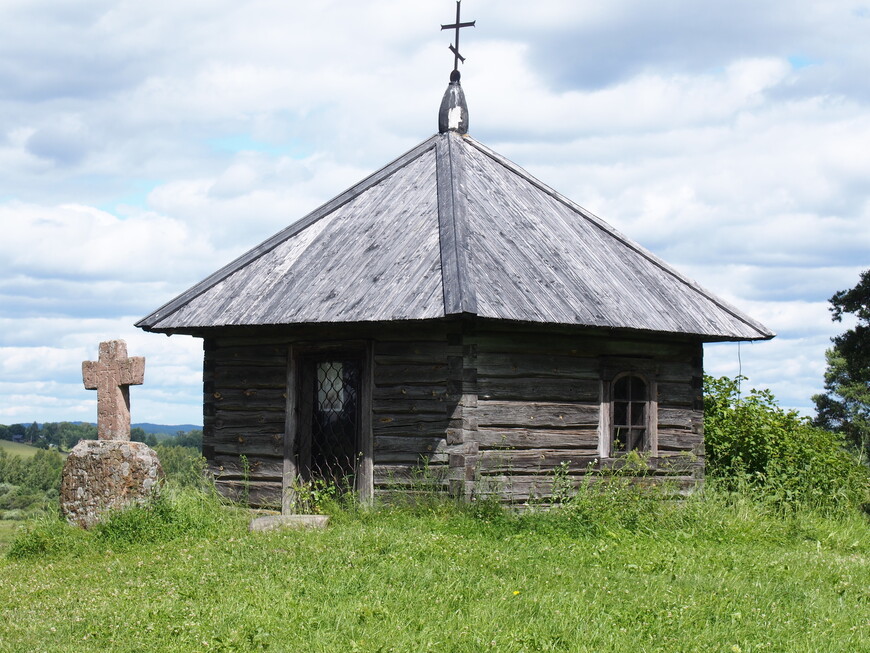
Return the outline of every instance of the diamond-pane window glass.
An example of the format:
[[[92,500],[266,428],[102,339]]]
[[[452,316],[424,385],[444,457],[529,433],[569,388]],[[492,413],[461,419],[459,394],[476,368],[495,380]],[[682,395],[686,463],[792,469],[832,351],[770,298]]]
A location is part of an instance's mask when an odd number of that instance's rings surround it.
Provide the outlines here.
[[[320,410],[324,412],[341,412],[345,402],[344,391],[343,364],[339,361],[322,361],[317,364],[317,395]]]

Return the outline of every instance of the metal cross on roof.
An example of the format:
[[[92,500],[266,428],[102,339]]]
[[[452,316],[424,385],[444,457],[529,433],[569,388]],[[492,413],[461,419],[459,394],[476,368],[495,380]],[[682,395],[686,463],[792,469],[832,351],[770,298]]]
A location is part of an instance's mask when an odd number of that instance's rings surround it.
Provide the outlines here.
[[[458,67],[459,61],[465,62],[465,58],[459,53],[459,45],[460,29],[462,28],[475,26],[475,21],[462,23],[460,17],[460,12],[461,0],[457,0],[456,5],[456,18],[454,24],[445,25],[441,25],[441,30],[450,29],[455,29],[455,42],[448,47],[454,54],[454,69],[451,79],[456,76],[458,80]]]

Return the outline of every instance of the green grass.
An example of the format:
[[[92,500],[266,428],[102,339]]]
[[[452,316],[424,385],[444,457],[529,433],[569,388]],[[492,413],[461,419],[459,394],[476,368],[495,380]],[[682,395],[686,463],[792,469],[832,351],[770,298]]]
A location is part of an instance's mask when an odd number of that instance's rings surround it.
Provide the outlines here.
[[[0,555],[4,555],[8,549],[18,530],[22,525],[21,521],[0,520]]]
[[[14,442],[6,440],[0,440],[0,449],[4,450],[11,455],[16,455],[25,458],[31,458],[40,450],[36,447],[31,446],[27,444]]]
[[[31,535],[21,558],[0,560],[0,651],[479,651],[805,651],[870,651],[870,538],[867,519],[858,515],[827,518],[808,512],[777,516],[748,501],[729,502],[715,496],[678,506],[661,502],[593,515],[593,504],[555,513],[509,516],[490,506],[464,510],[448,504],[337,513],[326,532],[248,533],[235,515],[212,527],[202,521],[206,504],[193,503],[193,527],[172,531],[171,517],[142,513],[146,521],[131,529],[132,518],[101,533],[70,532],[57,524],[43,524],[42,540]],[[34,541],[55,542],[58,547],[32,547]]]

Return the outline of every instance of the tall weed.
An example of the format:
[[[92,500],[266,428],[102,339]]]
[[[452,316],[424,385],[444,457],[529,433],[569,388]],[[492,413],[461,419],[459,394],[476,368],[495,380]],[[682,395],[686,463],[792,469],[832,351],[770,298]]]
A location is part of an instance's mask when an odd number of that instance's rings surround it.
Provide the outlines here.
[[[169,487],[145,504],[132,506],[114,512],[88,532],[68,524],[56,515],[36,520],[19,534],[13,542],[7,555],[14,559],[75,554],[91,549],[102,550],[106,549],[121,550],[135,546],[160,543],[186,537],[207,538],[219,537],[243,530],[249,512],[225,504],[217,493],[188,488],[173,488]]]
[[[154,448],[160,461],[168,483],[180,487],[190,487],[207,490],[212,484],[207,474],[207,464],[205,459],[197,449],[184,446],[159,444]]]

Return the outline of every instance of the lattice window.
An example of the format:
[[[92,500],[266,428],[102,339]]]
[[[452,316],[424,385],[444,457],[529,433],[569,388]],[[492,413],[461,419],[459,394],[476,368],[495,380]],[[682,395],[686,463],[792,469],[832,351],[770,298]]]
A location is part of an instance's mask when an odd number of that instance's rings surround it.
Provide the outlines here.
[[[649,400],[648,386],[644,379],[636,375],[625,375],[616,379],[613,384],[612,394],[613,408],[611,453],[625,453],[635,450],[642,450],[648,448],[647,426],[648,422]]]
[[[356,463],[359,452],[359,436],[360,414],[359,399],[361,362],[347,357],[342,359],[322,358],[314,362],[314,386],[311,398],[310,447],[309,469],[312,476],[340,482],[353,476],[356,470]]]
[[[345,407],[345,391],[343,375],[345,367],[341,361],[322,361],[317,364],[317,400],[320,410],[326,412],[340,412]]]

